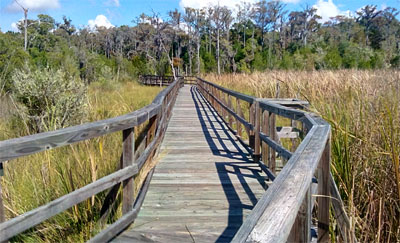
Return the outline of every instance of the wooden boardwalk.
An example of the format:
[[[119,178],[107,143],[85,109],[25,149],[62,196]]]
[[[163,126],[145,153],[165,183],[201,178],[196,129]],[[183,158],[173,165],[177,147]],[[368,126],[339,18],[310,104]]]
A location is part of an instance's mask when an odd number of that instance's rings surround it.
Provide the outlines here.
[[[331,237],[330,231],[331,211],[343,242],[356,242],[354,232],[330,170],[330,156],[331,152],[330,125],[315,114],[302,110],[301,101],[290,99],[262,99],[239,93],[199,78],[195,80],[179,77],[155,97],[152,103],[140,109],[120,116],[33,135],[0,141],[0,175],[4,164],[21,157],[93,139],[107,134],[118,133],[122,136],[121,168],[112,173],[43,205],[17,216],[5,219],[6,209],[0,184],[0,242],[5,242],[48,219],[104,191],[108,191],[99,216],[104,219],[117,204],[122,204],[123,216],[91,238],[89,242],[176,242],[264,242],[268,243],[283,242],[309,242],[313,240],[312,236],[318,236],[318,242],[329,242]],[[133,195],[134,179],[147,163],[154,159],[160,163],[151,170],[137,197]],[[288,162],[271,183],[267,175],[274,176],[278,156]],[[280,138],[295,138],[299,137],[301,141],[291,140],[296,150],[292,153],[280,143]],[[279,129],[276,125],[277,117],[289,119],[291,126]],[[249,136],[249,145],[241,145],[243,127]],[[212,106],[218,109],[221,115],[228,116],[229,124],[225,124]],[[239,124],[239,131],[236,136],[229,130]],[[135,137],[135,128],[140,126],[146,127]],[[254,162],[251,156],[268,164],[269,169],[263,164]],[[116,197],[116,193],[120,188],[123,182],[122,197]],[[10,163],[22,163],[24,159]],[[319,207],[313,209],[316,200]],[[312,227],[312,222],[317,222],[316,226]]]
[[[125,242],[129,241],[142,242],[229,242],[238,230],[247,216],[265,191],[269,182],[266,175],[258,164],[253,161],[248,151],[240,143],[211,106],[204,99],[194,86],[186,86],[180,89],[162,145],[159,157],[160,161],[156,168],[141,210],[134,224],[113,240],[117,242]]]

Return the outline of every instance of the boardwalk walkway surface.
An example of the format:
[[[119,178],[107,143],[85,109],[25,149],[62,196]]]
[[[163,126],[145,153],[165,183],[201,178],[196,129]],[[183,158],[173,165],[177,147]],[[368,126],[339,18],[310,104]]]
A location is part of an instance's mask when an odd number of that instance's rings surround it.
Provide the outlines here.
[[[160,152],[160,160],[155,170],[150,186],[140,213],[132,226],[113,240],[117,242],[133,241],[138,242],[229,242],[233,237],[245,219],[267,188],[267,177],[259,165],[253,162],[248,151],[236,138],[194,86],[184,86],[179,92]]]

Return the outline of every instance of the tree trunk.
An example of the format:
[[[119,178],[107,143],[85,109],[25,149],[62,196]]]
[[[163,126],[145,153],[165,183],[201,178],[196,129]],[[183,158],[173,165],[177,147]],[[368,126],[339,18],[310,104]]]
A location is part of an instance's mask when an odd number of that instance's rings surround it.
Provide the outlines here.
[[[220,40],[220,32],[218,27],[217,29],[217,46],[216,50],[217,54],[216,52],[217,58],[217,67],[218,75],[222,74],[221,73],[220,66],[220,42],[219,44]]]
[[[189,75],[192,75],[192,52],[191,39],[189,38],[188,52],[189,58]]]
[[[211,41],[212,40],[211,35],[211,30],[209,30],[209,53],[211,53],[212,44]]]
[[[197,75],[201,74],[200,73],[200,44],[201,46],[200,39],[200,34],[197,38],[197,46],[196,44],[197,52]]]
[[[252,56],[254,60],[254,42],[253,44],[254,40],[254,36],[255,32],[254,34],[255,30],[253,25],[252,36],[253,41],[251,42],[252,48]]]
[[[246,36],[245,31],[246,29],[244,25],[243,27],[243,46],[245,49],[246,45]]]
[[[27,48],[27,25],[28,27],[27,19],[28,9],[23,9],[24,11],[24,18],[25,16],[24,21],[24,49],[26,52]]]

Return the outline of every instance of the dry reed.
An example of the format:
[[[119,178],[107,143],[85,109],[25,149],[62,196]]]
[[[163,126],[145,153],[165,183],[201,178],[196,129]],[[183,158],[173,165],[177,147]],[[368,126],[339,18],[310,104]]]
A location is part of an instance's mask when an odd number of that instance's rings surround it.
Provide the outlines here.
[[[399,165],[400,143],[400,89],[400,71],[390,70],[367,71],[351,70],[336,71],[270,71],[265,73],[217,75],[208,75],[204,78],[235,90],[259,97],[275,97],[278,89],[281,98],[288,97],[306,100],[310,102],[312,111],[319,114],[332,125],[332,171],[338,185],[357,235],[361,242],[398,242],[400,238],[400,170]]]

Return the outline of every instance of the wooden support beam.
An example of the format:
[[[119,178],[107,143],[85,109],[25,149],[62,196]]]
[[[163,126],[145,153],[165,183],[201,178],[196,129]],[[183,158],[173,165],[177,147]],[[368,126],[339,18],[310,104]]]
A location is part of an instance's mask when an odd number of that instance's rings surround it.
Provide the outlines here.
[[[297,142],[296,138],[291,138],[292,148],[291,146],[291,150],[293,153],[296,149],[298,145],[297,146]],[[295,120],[291,120],[291,123],[292,129],[295,128],[297,128],[297,121]]]
[[[134,157],[135,139],[134,128],[130,128],[130,129],[123,130],[123,159],[122,168],[125,168],[134,164]],[[132,177],[123,182],[123,191],[122,210],[123,214],[125,214],[132,210],[133,205],[134,201],[134,178]]]
[[[254,137],[255,135],[254,142],[254,154],[253,154],[255,163],[256,162],[259,162],[260,158],[260,146],[261,148],[260,139],[260,120],[261,116],[260,115],[260,110],[259,103],[257,100],[254,105],[254,109],[255,109],[254,113],[255,117],[254,126]]]
[[[236,116],[236,122],[237,132],[238,136],[242,138],[242,128],[241,123],[240,123],[238,118]],[[236,98],[236,112],[238,116],[241,116],[242,114],[240,103],[240,99],[238,98]]]
[[[270,148],[273,151],[281,156],[281,158],[286,159],[290,159],[292,155],[292,153],[285,148],[280,144],[269,137],[262,133],[260,133],[260,137],[261,141],[265,142]]]
[[[255,122],[255,115],[254,102],[253,104],[249,104],[249,122],[254,128]],[[255,146],[255,136],[254,130],[250,130],[249,139],[249,145],[253,150],[254,152]]]
[[[291,232],[287,241],[290,242],[310,242],[311,238],[311,215],[312,211],[311,204],[311,185],[307,192],[298,212],[296,219],[291,230]]]
[[[276,132],[276,128],[275,121],[276,123],[276,118],[275,114],[271,114],[269,117],[270,121],[269,122],[269,134],[272,140],[275,141],[277,140]],[[274,173],[276,173],[276,151],[272,149],[270,149],[270,158],[268,166],[270,170]]]
[[[298,137],[299,137],[299,132],[293,131],[293,128],[291,127],[277,127],[277,139],[279,140],[283,138],[287,138],[294,139]]]
[[[330,198],[330,182],[329,184],[330,176],[330,159],[331,153],[330,140],[330,136],[327,141],[320,161],[318,167],[318,191],[319,197],[317,198],[318,204],[318,242],[330,242],[329,231],[329,220]]]
[[[63,211],[85,200],[94,195],[130,178],[138,172],[138,167],[134,165],[125,168],[101,178],[94,182],[76,190],[55,200],[9,220],[0,224],[0,242],[5,241],[14,236],[26,230]]]
[[[230,95],[228,95],[228,100],[227,104],[229,108],[229,109],[234,110],[232,104],[232,99]],[[228,117],[229,121],[229,125],[232,130],[233,128],[233,121],[234,123],[233,119],[234,120],[232,115],[228,113],[229,119]]]
[[[157,126],[157,121],[158,116],[152,116],[154,117],[150,118],[149,122],[149,126],[148,126],[149,128],[147,132],[146,141],[147,139],[146,143],[146,147],[151,142],[154,137],[156,128]]]
[[[1,180],[1,176],[0,178],[0,223],[4,222],[5,220],[5,213],[3,201],[3,196],[2,189]],[[1,162],[0,164],[2,164]]]
[[[330,176],[330,187],[331,197],[333,198],[332,203],[332,207],[338,228],[342,237],[343,242],[358,242],[355,236],[354,230],[351,229],[351,224],[346,212],[344,208],[344,205],[338,189],[335,182],[333,177],[331,173]]]
[[[265,110],[263,113],[262,131],[266,136],[269,136],[269,112]],[[262,142],[262,159],[265,165],[268,165],[269,161],[269,146],[265,143],[267,142]]]

